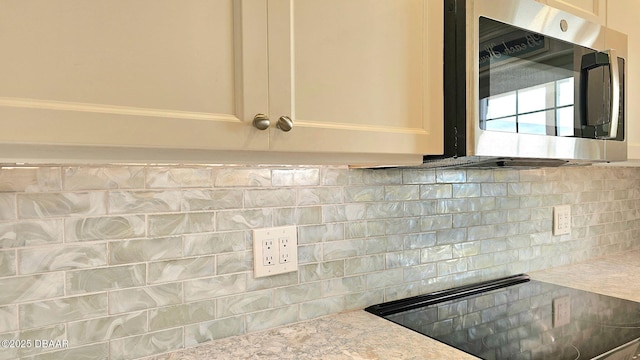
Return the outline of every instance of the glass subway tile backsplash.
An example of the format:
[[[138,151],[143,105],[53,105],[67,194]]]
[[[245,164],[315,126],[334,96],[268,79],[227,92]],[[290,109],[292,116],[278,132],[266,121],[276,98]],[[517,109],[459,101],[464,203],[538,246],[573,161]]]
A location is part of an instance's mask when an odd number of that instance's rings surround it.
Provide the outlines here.
[[[497,277],[573,263],[640,247],[640,168],[610,167],[577,167],[519,170],[350,169],[339,167],[100,166],[49,166],[0,168],[0,340],[60,340],[58,348],[0,348],[0,360],[69,358],[114,359],[140,358],[193,346],[207,341],[281,326],[395,299]],[[252,228],[298,225],[299,271],[265,278],[253,278]],[[552,236],[552,207],[564,204],[572,205],[572,234]]]

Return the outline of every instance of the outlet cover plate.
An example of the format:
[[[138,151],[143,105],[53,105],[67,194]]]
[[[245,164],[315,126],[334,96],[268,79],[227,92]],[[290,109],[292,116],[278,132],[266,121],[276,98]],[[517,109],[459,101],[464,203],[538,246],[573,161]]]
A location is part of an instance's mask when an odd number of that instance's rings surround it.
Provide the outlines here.
[[[571,230],[571,205],[562,205],[553,207],[553,236],[561,235],[570,234]]]
[[[297,237],[297,230],[296,226],[279,227],[258,229],[253,230],[254,273],[255,278],[268,276],[296,271],[298,270]],[[272,261],[265,261],[266,257],[274,260]],[[273,244],[269,248],[264,244]]]

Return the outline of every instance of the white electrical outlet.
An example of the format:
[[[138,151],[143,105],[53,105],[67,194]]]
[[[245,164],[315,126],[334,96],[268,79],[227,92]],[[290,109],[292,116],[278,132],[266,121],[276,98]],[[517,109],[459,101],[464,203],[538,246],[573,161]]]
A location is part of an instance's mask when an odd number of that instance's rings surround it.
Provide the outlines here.
[[[297,228],[294,226],[259,229],[253,230],[254,258],[254,277],[261,277],[279,274],[298,270],[297,241]]]
[[[560,206],[555,206],[553,209],[553,235],[559,235],[570,234],[571,230],[571,205],[562,205]]]
[[[292,245],[291,247],[290,239],[287,237],[283,237],[279,238],[279,262],[282,264],[289,262],[290,262],[293,257],[294,257],[293,252],[297,250]]]
[[[274,245],[274,240],[270,238],[271,239],[268,239],[262,240],[262,253],[263,265],[266,266],[271,266],[275,265],[275,257],[277,253],[275,248]]]

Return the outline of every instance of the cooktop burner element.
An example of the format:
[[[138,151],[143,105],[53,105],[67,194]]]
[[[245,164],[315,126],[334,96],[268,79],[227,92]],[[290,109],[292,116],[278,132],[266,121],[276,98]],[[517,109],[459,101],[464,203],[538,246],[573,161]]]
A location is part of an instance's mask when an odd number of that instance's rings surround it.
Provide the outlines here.
[[[488,359],[630,359],[640,358],[640,303],[533,280],[524,274],[372,306],[365,310],[478,357]]]

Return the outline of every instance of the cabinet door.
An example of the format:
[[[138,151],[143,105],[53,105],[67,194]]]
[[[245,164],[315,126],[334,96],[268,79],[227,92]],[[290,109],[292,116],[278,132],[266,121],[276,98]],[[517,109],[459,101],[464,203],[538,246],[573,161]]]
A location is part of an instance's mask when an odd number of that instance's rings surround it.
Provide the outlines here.
[[[3,50],[0,62],[0,138],[1,144],[77,145],[182,149],[268,149],[268,131],[259,131],[250,125],[255,113],[268,112],[267,20],[266,0],[193,0],[185,1],[163,0],[119,0],[97,1],[75,0],[2,0],[0,4],[0,44]]]
[[[541,0],[551,6],[570,13],[574,14],[583,18],[602,25],[606,24],[607,17],[606,10],[606,0]],[[618,1],[620,0],[613,0]]]
[[[270,114],[275,121],[282,115],[292,117],[294,125],[289,133],[272,127],[271,149],[281,151],[308,151],[330,153],[442,154],[443,135],[442,90],[443,5],[441,1],[419,0],[269,0],[269,22]]]

